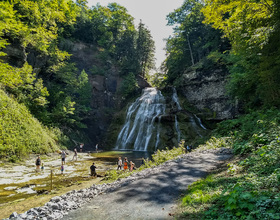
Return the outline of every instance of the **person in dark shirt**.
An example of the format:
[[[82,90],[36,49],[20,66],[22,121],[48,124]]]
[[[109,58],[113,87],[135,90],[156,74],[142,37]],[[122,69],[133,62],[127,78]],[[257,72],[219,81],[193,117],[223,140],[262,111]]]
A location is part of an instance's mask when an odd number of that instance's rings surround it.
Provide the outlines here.
[[[35,162],[36,168],[36,172],[39,172],[40,171],[40,167],[41,163],[40,155],[39,154]]]
[[[91,176],[97,176],[95,163],[93,163],[90,167],[91,172]]]

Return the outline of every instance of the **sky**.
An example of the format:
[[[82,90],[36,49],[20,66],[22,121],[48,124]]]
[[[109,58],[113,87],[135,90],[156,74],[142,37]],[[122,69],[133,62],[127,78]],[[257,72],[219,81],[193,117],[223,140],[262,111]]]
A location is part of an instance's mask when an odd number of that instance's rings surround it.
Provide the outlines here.
[[[141,19],[142,21],[151,32],[152,37],[155,42],[156,49],[155,53],[156,61],[156,67],[158,68],[165,58],[165,50],[164,52],[165,43],[164,39],[168,38],[173,32],[172,27],[166,26],[167,22],[166,17],[169,13],[180,7],[183,4],[184,0],[88,0],[88,6],[92,6],[98,3],[103,6],[107,6],[108,3],[115,2],[125,7],[130,15],[135,18],[135,25],[138,25]]]

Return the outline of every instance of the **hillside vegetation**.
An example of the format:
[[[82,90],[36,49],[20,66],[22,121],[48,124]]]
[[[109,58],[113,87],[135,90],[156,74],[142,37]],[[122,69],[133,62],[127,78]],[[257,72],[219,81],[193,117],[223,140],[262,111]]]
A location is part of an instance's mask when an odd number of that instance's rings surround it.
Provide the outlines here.
[[[24,104],[19,104],[11,98],[2,90],[0,90],[0,129],[1,133],[0,146],[0,157],[8,159],[13,162],[31,153],[45,153],[52,152],[59,149],[59,145],[60,133],[56,130],[45,127],[36,119],[30,113]]]

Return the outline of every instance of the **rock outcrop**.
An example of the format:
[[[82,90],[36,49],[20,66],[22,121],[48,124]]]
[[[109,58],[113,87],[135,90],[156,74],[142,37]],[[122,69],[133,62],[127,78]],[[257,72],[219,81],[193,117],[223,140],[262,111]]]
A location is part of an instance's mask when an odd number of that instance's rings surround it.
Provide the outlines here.
[[[113,118],[114,114],[122,109],[126,103],[126,100],[118,92],[122,85],[123,79],[117,67],[109,60],[103,61],[98,58],[98,49],[89,44],[75,43],[71,47],[71,61],[75,62],[80,71],[85,70],[89,75],[89,79],[92,89],[92,97],[91,104],[92,110],[86,122],[87,126],[86,132],[94,144],[98,143],[103,147],[110,148],[114,146],[102,146],[103,144],[108,145],[108,142],[104,140]],[[144,79],[139,76],[138,75],[137,82],[139,89],[139,95],[143,88],[151,86]]]
[[[203,115],[205,119],[210,120],[222,120],[227,119],[234,118],[238,113],[237,103],[233,103],[230,99],[226,94],[226,84],[228,75],[228,71],[220,68],[221,69],[209,70],[201,70],[191,71],[183,74],[181,83],[178,92],[184,96],[188,101],[191,105],[195,106],[198,110],[204,113]]]

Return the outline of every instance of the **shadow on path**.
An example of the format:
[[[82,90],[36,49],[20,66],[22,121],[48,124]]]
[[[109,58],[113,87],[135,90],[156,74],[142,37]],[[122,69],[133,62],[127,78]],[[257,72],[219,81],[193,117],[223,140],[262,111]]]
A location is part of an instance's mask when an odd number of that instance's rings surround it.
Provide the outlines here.
[[[117,219],[171,219],[173,218],[169,215],[176,206],[176,199],[180,198],[180,193],[186,190],[187,186],[201,178],[206,176],[208,170],[215,167],[220,159],[228,159],[223,156],[209,153],[207,154],[201,154],[200,157],[187,157],[178,162],[172,161],[169,166],[164,167],[163,171],[132,182],[112,192],[95,197],[91,202],[76,210],[71,212],[62,219],[106,219],[110,220]]]

